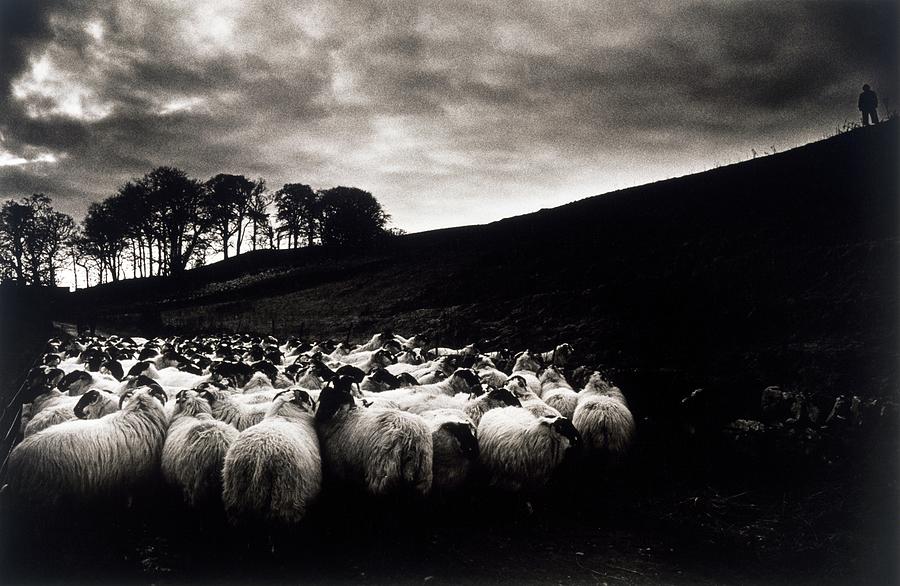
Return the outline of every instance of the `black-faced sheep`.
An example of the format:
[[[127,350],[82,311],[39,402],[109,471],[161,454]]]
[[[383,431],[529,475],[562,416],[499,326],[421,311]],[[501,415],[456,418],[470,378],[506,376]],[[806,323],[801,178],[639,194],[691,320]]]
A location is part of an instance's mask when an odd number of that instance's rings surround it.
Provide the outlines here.
[[[430,429],[421,417],[398,410],[374,407],[366,408],[358,406],[351,393],[352,380],[346,377],[338,377],[321,391],[316,418],[323,458],[323,467],[328,477],[363,488],[373,495],[384,495],[411,492],[423,495],[430,491],[432,483],[433,448]]]
[[[508,491],[532,491],[541,489],[549,481],[568,455],[580,442],[578,433],[570,421],[560,416],[538,417],[525,409],[517,407],[507,407],[488,411],[482,417],[477,429],[481,463],[487,473],[489,485]]]
[[[433,474],[432,489],[436,492],[453,492],[463,487],[469,478],[478,458],[478,446],[476,426],[463,411],[456,409],[438,409],[421,414],[432,432],[433,450]]]
[[[145,483],[158,469],[167,423],[162,404],[166,398],[153,389],[138,389],[123,396],[121,410],[95,420],[75,420],[64,422],[39,432],[23,440],[12,452],[9,463],[9,488],[14,495],[39,504],[53,504],[61,498],[71,497],[81,501],[123,492],[129,488]]]

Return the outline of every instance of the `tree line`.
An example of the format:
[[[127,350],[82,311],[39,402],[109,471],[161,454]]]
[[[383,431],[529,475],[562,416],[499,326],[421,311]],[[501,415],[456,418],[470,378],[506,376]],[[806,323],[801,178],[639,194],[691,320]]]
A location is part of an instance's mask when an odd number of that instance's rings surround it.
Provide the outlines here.
[[[80,278],[85,286],[128,278],[180,274],[190,267],[201,266],[219,254],[223,260],[250,250],[292,248],[322,245],[365,245],[402,231],[386,229],[390,217],[372,194],[359,188],[338,186],[320,191],[301,183],[286,184],[280,189],[269,192],[263,179],[250,179],[242,175],[218,174],[203,182],[174,167],[158,167],[143,176],[126,182],[111,196],[90,205],[80,226],[69,215],[53,210],[50,198],[42,194],[6,201],[0,208],[0,280],[37,285],[56,285],[64,267],[74,272],[76,288]]]

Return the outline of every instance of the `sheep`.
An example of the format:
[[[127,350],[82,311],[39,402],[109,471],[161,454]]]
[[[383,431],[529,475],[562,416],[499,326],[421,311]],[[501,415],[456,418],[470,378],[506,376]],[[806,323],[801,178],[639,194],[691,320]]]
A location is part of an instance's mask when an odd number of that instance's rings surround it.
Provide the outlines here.
[[[101,373],[92,373],[84,371],[72,371],[60,380],[57,387],[62,391],[66,392],[71,396],[77,396],[82,394],[88,390],[94,388],[101,390],[106,390],[117,393],[122,386],[119,380],[110,375]]]
[[[541,370],[541,366],[537,358],[527,350],[518,355],[512,370],[512,375],[519,375],[526,383],[529,390],[539,396],[541,388],[541,384],[537,374]]]
[[[436,357],[452,355],[453,356],[477,355],[478,351],[475,344],[470,344],[462,348],[458,349],[443,347],[437,347],[429,349],[425,354]]]
[[[483,415],[487,412],[493,409],[509,406],[519,407],[521,404],[518,398],[506,388],[491,388],[487,393],[469,400],[463,408],[464,412],[474,424],[477,428]]]
[[[634,436],[635,423],[624,396],[618,388],[610,386],[598,372],[594,372],[583,390],[578,395],[578,400],[572,421],[584,440],[585,456],[599,458],[610,464],[617,464],[627,451]]]
[[[51,388],[44,386],[36,386],[29,389],[28,393],[31,398],[30,402],[26,397],[22,406],[22,410],[20,420],[20,431],[24,432],[25,429],[30,422],[32,418],[39,414],[42,410],[51,408],[54,406],[62,403],[69,399],[68,395],[56,388]]]
[[[578,395],[564,377],[554,366],[550,366],[540,375],[541,389],[541,399],[548,405],[555,408],[565,417],[571,420],[573,416],[578,400]]]
[[[414,404],[431,401],[445,397],[450,398],[462,394],[465,398],[471,393],[482,394],[480,382],[474,372],[469,369],[459,369],[448,378],[438,383],[407,387],[385,391],[379,394],[383,398],[396,401],[400,404],[402,409],[406,410]]]
[[[536,394],[528,387],[526,381],[519,373],[514,373],[509,379],[505,388],[514,394],[521,401],[521,406],[536,416],[557,417],[563,416],[558,410],[548,405]]]
[[[433,454],[433,474],[432,491],[445,493],[455,491],[463,487],[476,463],[478,456],[478,442],[476,436],[476,426],[465,413],[457,409],[438,409],[421,414],[432,432]]]
[[[504,491],[534,491],[543,487],[568,456],[580,443],[578,432],[569,420],[559,416],[539,417],[520,407],[506,407],[491,410],[483,415],[477,429],[480,462],[487,474],[489,485]]]
[[[407,364],[392,364],[386,367],[388,371],[397,376],[405,372],[409,373],[417,379],[426,374],[439,370],[444,374],[448,376],[454,372],[457,367],[458,357],[454,355],[442,356],[434,360],[415,365]]]
[[[414,375],[420,385],[431,385],[446,380],[446,376],[443,371],[439,370],[434,370],[433,372],[429,372],[419,376]]]
[[[383,368],[395,363],[393,356],[388,350],[382,348],[372,351],[358,352],[346,355],[341,360],[344,364],[356,367],[367,373],[377,368]]]
[[[304,390],[288,390],[279,394],[260,423],[240,433],[226,453],[223,474],[223,500],[230,522],[237,524],[247,521],[260,520],[287,524],[296,523],[304,517],[309,506],[320,494],[322,482],[322,459],[314,421],[315,403]]]
[[[397,388],[401,386],[400,380],[383,368],[377,369],[370,374],[365,376],[360,383],[360,390],[370,392],[379,392]]]
[[[565,368],[574,352],[574,348],[568,343],[563,343],[558,345],[551,351],[544,352],[539,355],[543,363],[543,364]]]
[[[386,332],[377,333],[366,343],[357,347],[351,351],[355,353],[369,351],[373,351],[383,347],[386,342],[394,342],[399,343],[390,331],[384,331]]]
[[[490,357],[483,355],[479,355],[472,367],[477,373],[482,383],[498,388],[504,386],[508,380],[508,376],[497,368]]]
[[[476,375],[472,370],[461,368],[455,372],[447,379],[435,384],[406,387],[381,392],[376,395],[380,398],[395,402],[401,410],[417,414],[435,409],[447,408],[462,409],[468,399],[474,394],[480,395],[483,391]],[[366,398],[373,397],[370,392]]]
[[[150,376],[156,379],[158,383],[164,387],[176,388],[179,389],[195,387],[205,381],[210,379],[210,375],[199,375],[185,372],[177,367],[170,367],[172,366],[156,370],[156,376]]]
[[[267,360],[261,360],[249,365],[254,372],[250,380],[244,386],[245,391],[257,373],[263,373],[269,379],[267,384],[271,387],[285,389],[292,385],[292,381],[279,371],[275,364]]]
[[[264,372],[258,371],[253,374],[248,382],[242,387],[241,391],[245,394],[252,394],[270,390],[274,388],[271,379]]]
[[[51,407],[45,407],[34,413],[32,417],[23,428],[23,436],[28,437],[42,430],[65,421],[76,419],[95,419],[118,410],[119,397],[107,391],[91,390],[77,397],[71,397],[63,395]]]
[[[214,503],[221,498],[222,484],[222,474],[226,453],[239,433],[232,425],[212,418],[210,404],[193,390],[182,390],[176,397],[175,406],[161,456],[161,469],[163,477],[169,484],[179,488],[186,503],[192,507],[205,503]]]
[[[270,408],[271,404],[267,402],[263,403],[245,403],[236,398],[241,395],[232,395],[229,391],[205,389],[199,395],[210,403],[212,416],[233,426],[239,431],[243,431],[249,427],[258,423],[264,418],[266,411]]]
[[[323,386],[333,375],[328,367],[320,363],[313,363],[310,367],[305,370],[301,376],[297,377],[295,384],[305,389],[315,389],[320,390]],[[322,373],[326,370],[332,374],[327,379],[322,377]]]
[[[430,428],[420,416],[393,409],[358,407],[351,393],[352,380],[347,377],[338,377],[321,391],[316,421],[322,452],[324,471],[333,479],[362,487],[373,495],[386,495],[411,492],[425,496],[430,490],[432,483],[433,446]]]
[[[159,373],[153,362],[145,360],[140,360],[132,365],[126,373],[125,378],[130,378],[137,377],[142,375],[155,380],[159,379]]]
[[[45,429],[25,439],[12,451],[9,461],[9,488],[13,494],[37,504],[55,504],[60,498],[71,497],[77,500],[89,500],[118,492],[147,481],[158,468],[167,425],[162,403],[166,397],[160,397],[155,389],[142,388],[123,396],[120,410],[95,420],[71,420]]]
[[[419,365],[424,362],[424,360],[419,350],[414,348],[407,348],[396,355],[396,363],[401,364]]]

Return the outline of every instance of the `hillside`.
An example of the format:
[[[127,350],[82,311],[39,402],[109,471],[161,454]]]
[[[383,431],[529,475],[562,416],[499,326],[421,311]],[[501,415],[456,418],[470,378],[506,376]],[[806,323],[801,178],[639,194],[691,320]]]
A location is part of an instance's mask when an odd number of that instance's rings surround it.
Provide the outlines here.
[[[479,340],[484,348],[537,346],[546,350],[558,339],[575,343],[582,361],[601,366],[636,391],[638,406],[663,405],[700,386],[728,388],[738,396],[754,397],[763,386],[774,384],[801,389],[823,399],[848,390],[869,395],[893,393],[897,387],[898,247],[897,122],[861,129],[778,154],[693,175],[632,188],[485,225],[463,227],[403,236],[374,251],[334,250],[260,251],[188,272],[179,280],[149,279],[131,281],[75,292],[60,317],[96,322],[119,331],[244,331],[358,339],[386,326],[407,334],[428,328],[438,331],[443,345]]]

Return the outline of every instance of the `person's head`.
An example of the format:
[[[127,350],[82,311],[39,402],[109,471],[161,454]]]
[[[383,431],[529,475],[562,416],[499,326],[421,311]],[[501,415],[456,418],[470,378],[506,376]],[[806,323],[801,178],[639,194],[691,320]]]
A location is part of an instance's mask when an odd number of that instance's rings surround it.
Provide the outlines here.
[[[870,86],[868,84],[864,84],[862,89],[864,90],[862,91],[868,91],[870,90]]]

